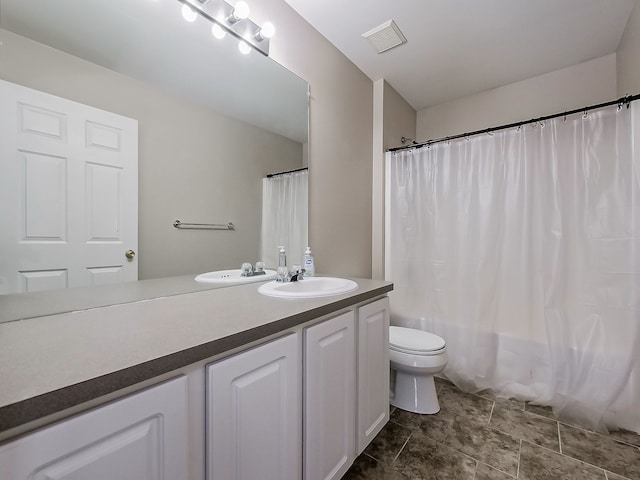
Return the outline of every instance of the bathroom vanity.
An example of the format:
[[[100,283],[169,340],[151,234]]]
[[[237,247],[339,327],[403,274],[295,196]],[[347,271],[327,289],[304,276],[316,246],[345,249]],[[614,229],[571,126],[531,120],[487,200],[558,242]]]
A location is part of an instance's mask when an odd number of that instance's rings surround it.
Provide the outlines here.
[[[389,307],[386,295],[394,287],[388,282],[354,278],[359,288],[341,295],[308,299],[274,298],[258,294],[260,282],[4,323],[0,325],[0,468],[7,479],[39,478],[202,479],[339,479],[388,420],[389,369],[388,360]]]

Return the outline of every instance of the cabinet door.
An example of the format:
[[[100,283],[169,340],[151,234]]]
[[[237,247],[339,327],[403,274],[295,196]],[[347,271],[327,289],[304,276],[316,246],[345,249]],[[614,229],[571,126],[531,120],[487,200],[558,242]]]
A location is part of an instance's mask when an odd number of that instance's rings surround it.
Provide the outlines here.
[[[0,477],[13,480],[86,480],[138,480],[183,479],[188,478],[187,463],[186,407],[187,389],[186,377],[180,377],[165,383],[55,424],[0,447]]]
[[[355,459],[355,351],[354,312],[349,312],[305,329],[305,414],[304,468],[306,480],[340,479]]]
[[[358,394],[357,409],[358,413],[357,426],[357,451],[359,455],[379,432],[389,419],[389,302],[387,297],[358,308]]]
[[[299,479],[301,474],[301,411],[301,386],[297,335],[290,335],[212,364],[207,367],[207,479],[215,480]]]

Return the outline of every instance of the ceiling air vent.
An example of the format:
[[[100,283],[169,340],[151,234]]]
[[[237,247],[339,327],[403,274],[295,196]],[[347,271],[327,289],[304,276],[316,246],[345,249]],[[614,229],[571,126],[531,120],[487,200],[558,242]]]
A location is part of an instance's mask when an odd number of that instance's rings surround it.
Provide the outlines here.
[[[393,20],[390,20],[363,34],[362,37],[367,38],[378,52],[381,53],[407,42],[407,40]]]

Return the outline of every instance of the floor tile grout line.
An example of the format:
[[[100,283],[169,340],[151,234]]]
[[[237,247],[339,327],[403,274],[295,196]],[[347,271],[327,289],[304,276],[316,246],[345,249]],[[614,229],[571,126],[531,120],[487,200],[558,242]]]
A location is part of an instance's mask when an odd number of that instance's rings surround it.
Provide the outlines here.
[[[394,457],[390,463],[391,464],[393,464],[397,459],[400,455],[409,441],[412,437],[413,436],[413,432],[410,432],[410,433],[406,440],[398,452]]]
[[[496,405],[496,401],[494,400],[492,403],[491,411],[489,417],[487,424],[487,426],[489,426],[491,422],[493,413]]]
[[[566,459],[567,462],[577,462],[582,465],[593,468],[605,474],[603,480],[613,480],[609,473],[622,480],[632,480],[623,474],[608,470],[604,467],[575,457],[573,453],[564,452],[563,441],[565,437],[565,433],[569,434],[568,444],[566,448],[571,452],[571,442],[570,440],[572,432],[584,432],[580,435],[589,434],[594,434],[592,438],[595,442],[599,439],[608,439],[621,448],[630,447],[637,452],[640,452],[640,446],[632,443],[627,443],[624,439],[612,438],[603,433],[591,431],[584,427],[569,424],[561,421],[557,418],[528,411],[523,408],[518,410],[524,412],[528,415],[534,415],[530,419],[536,418],[547,421],[552,421],[556,422],[558,450],[533,442],[521,437],[518,441],[517,466],[514,479],[513,473],[502,472],[502,470],[496,469],[513,480],[517,480],[521,469],[522,455],[522,451],[525,444],[540,448]],[[475,470],[472,478],[474,479],[482,477],[482,473],[478,473],[479,466],[485,465],[493,469],[495,468],[474,457],[477,452],[472,452],[466,453],[452,446],[449,446],[447,440],[454,433],[450,432],[441,440],[430,439],[440,445],[449,451],[468,458],[475,463]],[[397,462],[399,457],[404,451],[410,441],[417,442],[417,435],[427,435],[421,428],[415,431],[413,426],[391,421],[402,427],[412,430],[397,453],[390,462],[383,462],[370,455],[366,456],[375,460],[378,464],[391,466],[391,464]],[[479,428],[485,428],[510,435],[509,433],[496,429],[489,425],[493,423],[493,413],[496,413],[496,408],[503,408],[502,404],[498,405],[497,399],[491,399],[475,394],[467,394],[479,398],[493,402],[491,404],[487,427],[481,427],[482,423],[475,423]],[[449,385],[444,383],[438,386],[440,391],[449,390]],[[503,407],[508,408],[509,404]],[[451,387],[455,390],[455,385]],[[393,408],[392,412],[397,409]],[[463,414],[461,418],[466,416]]]
[[[604,467],[588,462],[572,456],[566,453],[560,454],[556,451],[542,445],[536,444],[532,442],[525,440],[521,440],[521,442],[525,442],[533,446],[542,448],[557,455],[561,455],[561,456],[575,461],[601,470],[608,471]],[[629,480],[623,475],[615,472],[611,472],[619,476],[620,476],[626,480]]]
[[[474,457],[470,457],[476,460],[476,461],[478,465],[482,464],[488,467],[493,470],[503,473],[511,478],[516,478],[511,474],[507,472],[480,460],[474,458]],[[517,471],[516,474],[517,476]]]
[[[562,443],[560,429],[560,424],[561,423],[557,422],[558,441],[559,447],[559,452],[562,456],[563,455],[562,448]]]
[[[561,455],[567,458],[569,458],[582,463],[588,465],[592,466],[598,469],[604,470],[606,475],[607,470],[600,465],[594,464],[573,456],[567,453],[563,453],[561,448]],[[559,433],[561,425],[564,425],[566,427],[575,428],[579,430],[585,431],[588,433],[594,434],[599,437],[608,438],[607,436],[591,431],[567,425],[559,421],[558,429]],[[627,480],[629,478],[619,473],[611,472]],[[561,441],[560,432],[559,436],[560,448],[562,444]],[[611,439],[613,441],[617,443],[621,443],[615,440]],[[640,450],[640,447],[634,447],[639,450]],[[622,443],[622,444],[630,446],[630,445]]]
[[[525,409],[524,411],[529,414],[545,419],[557,422],[559,426],[563,426],[592,434],[608,439],[615,442],[640,449],[640,446],[628,442],[624,440],[618,439],[612,437],[608,434],[604,434],[590,429],[586,427],[575,424],[569,423],[558,418],[554,415],[553,417],[548,416],[539,414],[535,412],[529,411]]]

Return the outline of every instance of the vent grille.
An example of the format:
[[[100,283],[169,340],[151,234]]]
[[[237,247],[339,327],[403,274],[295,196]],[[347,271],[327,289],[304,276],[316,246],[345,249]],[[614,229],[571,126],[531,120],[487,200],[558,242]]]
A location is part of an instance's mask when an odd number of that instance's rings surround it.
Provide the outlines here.
[[[382,53],[407,42],[407,40],[393,20],[390,20],[363,34],[362,37],[367,38],[377,51],[378,53]]]

